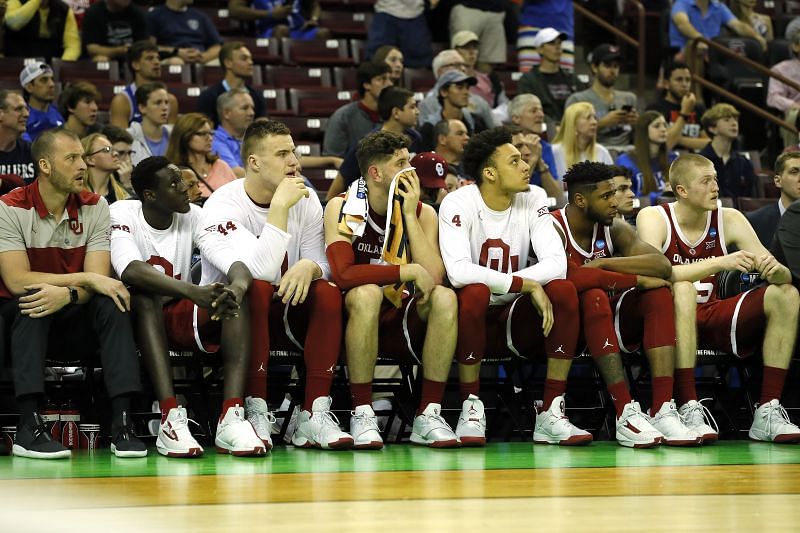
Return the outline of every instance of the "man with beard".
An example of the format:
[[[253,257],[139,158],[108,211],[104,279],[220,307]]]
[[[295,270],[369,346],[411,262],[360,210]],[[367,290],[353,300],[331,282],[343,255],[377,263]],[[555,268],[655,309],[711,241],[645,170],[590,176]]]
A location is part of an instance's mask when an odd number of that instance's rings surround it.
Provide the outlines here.
[[[613,89],[620,75],[620,62],[622,58],[619,48],[613,45],[601,44],[592,51],[588,58],[593,76],[593,85],[588,89],[572,94],[566,101],[565,108],[576,102],[589,102],[594,106],[598,120],[597,135],[596,141],[610,149],[619,149],[632,145],[633,126],[638,116],[636,109],[637,99],[635,93]]]
[[[23,139],[29,142],[33,142],[44,131],[64,125],[64,118],[53,103],[56,99],[56,89],[52,68],[44,63],[32,63],[25,66],[20,75],[20,84],[28,98],[29,114],[26,130]]]
[[[568,189],[569,204],[554,214],[569,261],[568,279],[573,282],[579,294],[584,339],[606,383],[616,410],[616,439],[623,447],[648,448],[662,443],[677,446],[700,445],[700,436],[683,424],[672,399],[675,337],[672,302],[668,279],[671,272],[670,264],[659,250],[643,242],[629,225],[618,219],[613,167],[597,162],[581,162],[572,166],[563,177]],[[641,345],[650,363],[652,379],[651,418],[645,417],[638,402],[632,400],[625,378],[620,354],[634,352]]]
[[[669,151],[678,146],[686,149],[699,150],[705,147],[710,140],[701,127],[700,120],[706,109],[704,105],[697,102],[692,87],[692,74],[685,62],[671,61],[664,67],[664,76],[667,86],[662,98],[649,106],[648,110],[655,110],[660,112],[668,121],[667,146]]]

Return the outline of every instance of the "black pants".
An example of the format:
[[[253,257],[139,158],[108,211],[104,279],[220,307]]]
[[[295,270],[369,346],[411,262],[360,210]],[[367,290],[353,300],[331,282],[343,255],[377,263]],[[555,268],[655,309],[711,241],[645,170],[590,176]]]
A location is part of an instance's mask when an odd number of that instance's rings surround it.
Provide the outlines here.
[[[18,299],[7,300],[0,305],[0,313],[5,318],[6,330],[11,336],[11,354],[13,377],[16,396],[45,393],[44,374],[45,360],[49,350],[57,359],[60,353],[93,353],[99,348],[101,363],[109,397],[141,391],[139,364],[129,314],[120,312],[111,299],[101,295],[95,295],[83,305],[67,305],[58,312],[43,318],[31,318],[20,313]]]

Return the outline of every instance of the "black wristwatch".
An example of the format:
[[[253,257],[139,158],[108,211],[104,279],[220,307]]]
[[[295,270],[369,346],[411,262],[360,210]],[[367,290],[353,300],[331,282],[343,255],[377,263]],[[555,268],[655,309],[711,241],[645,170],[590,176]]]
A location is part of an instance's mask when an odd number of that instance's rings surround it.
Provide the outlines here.
[[[77,288],[73,287],[68,287],[70,300],[70,304],[77,304],[79,299],[79,296]]]

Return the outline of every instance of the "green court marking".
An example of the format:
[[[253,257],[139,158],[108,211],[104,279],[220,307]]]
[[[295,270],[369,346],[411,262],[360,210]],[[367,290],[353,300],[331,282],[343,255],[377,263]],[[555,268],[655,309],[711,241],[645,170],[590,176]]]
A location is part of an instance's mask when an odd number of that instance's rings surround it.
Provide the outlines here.
[[[162,457],[151,447],[148,457],[139,459],[118,459],[106,449],[92,454],[77,451],[70,460],[40,460],[0,456],[0,480],[27,479],[156,476],[231,475],[294,473],[416,471],[601,467],[705,466],[712,465],[786,464],[800,463],[800,446],[736,441],[725,441],[713,445],[697,448],[673,448],[663,447],[647,450],[636,450],[622,447],[613,442],[596,442],[587,447],[559,447],[517,442],[488,444],[485,448],[468,448],[453,450],[435,450],[404,444],[389,445],[380,451],[337,452],[278,447],[265,458],[238,458],[217,454],[213,448],[207,449],[204,457],[196,459],[179,459]]]

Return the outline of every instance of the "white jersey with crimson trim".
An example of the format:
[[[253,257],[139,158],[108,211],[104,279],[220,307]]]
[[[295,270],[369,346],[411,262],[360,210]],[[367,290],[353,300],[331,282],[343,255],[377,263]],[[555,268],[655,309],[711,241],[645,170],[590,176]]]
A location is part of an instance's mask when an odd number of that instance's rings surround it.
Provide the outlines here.
[[[184,214],[178,213],[173,214],[173,221],[168,229],[159,230],[149,225],[143,216],[141,202],[137,200],[121,200],[110,205],[111,233],[111,262],[119,278],[132,261],[144,261],[171,277],[191,283],[191,262],[194,245],[194,237],[200,224],[201,208],[190,203],[190,211]]]
[[[566,255],[547,205],[547,193],[541,188],[531,184],[529,191],[516,194],[509,208],[501,212],[492,210],[485,205],[477,185],[470,185],[448,194],[444,199],[439,209],[440,249],[449,280],[456,289],[469,284],[481,283],[488,286],[492,292],[491,305],[502,305],[510,302],[517,296],[509,293],[514,276],[532,280],[543,285],[554,279],[565,279],[567,267]]]
[[[253,278],[277,284],[286,270],[301,259],[308,259],[320,265],[324,279],[330,279],[330,268],[324,252],[323,211],[317,195],[311,190],[308,198],[302,198],[289,211],[287,228],[286,232],[266,222],[270,207],[257,205],[247,194],[244,188],[245,179],[239,179],[224,185],[215,191],[204,204],[198,237],[203,263],[201,284],[226,281],[228,271],[234,262],[241,261],[249,268]]]

